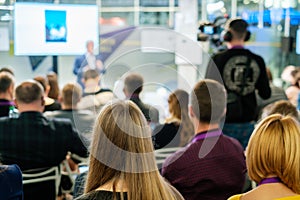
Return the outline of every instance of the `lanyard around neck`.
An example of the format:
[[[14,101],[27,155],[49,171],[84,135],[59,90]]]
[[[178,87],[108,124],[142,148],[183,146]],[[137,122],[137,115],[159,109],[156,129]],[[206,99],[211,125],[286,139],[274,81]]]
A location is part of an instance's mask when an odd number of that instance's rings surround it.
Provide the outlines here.
[[[260,181],[258,185],[266,184],[273,183],[280,183],[281,182],[280,178],[276,177],[272,177],[268,178],[265,178]]]
[[[7,101],[3,102],[0,102],[0,106],[15,106],[14,102],[12,101]]]
[[[211,131],[202,132],[197,134],[192,141],[192,143],[196,142],[200,140],[208,138],[215,137],[222,135],[222,131],[218,129],[217,130]]]

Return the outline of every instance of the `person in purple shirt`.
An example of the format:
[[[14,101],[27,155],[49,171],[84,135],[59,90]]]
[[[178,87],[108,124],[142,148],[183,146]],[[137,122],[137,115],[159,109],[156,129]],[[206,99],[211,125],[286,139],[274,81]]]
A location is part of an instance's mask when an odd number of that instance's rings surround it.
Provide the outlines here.
[[[227,136],[222,133],[220,125],[226,112],[226,90],[221,84],[214,80],[204,79],[196,84],[190,96],[190,103],[189,110],[191,119],[195,129],[195,136],[188,145],[168,157],[163,164],[162,170],[162,174],[183,196],[187,200],[197,200],[201,199],[210,200],[224,200],[237,192],[241,192],[244,186],[246,170],[245,158],[243,148],[239,142],[235,139]]]

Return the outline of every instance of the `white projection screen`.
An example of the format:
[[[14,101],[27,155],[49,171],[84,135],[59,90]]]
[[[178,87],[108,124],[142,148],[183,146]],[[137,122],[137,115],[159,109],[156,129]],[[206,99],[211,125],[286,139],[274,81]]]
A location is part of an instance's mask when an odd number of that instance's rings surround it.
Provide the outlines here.
[[[14,51],[15,55],[25,55],[29,56],[40,55],[77,55],[85,53],[85,45],[87,40],[93,40],[95,44],[99,44],[98,5],[53,4],[37,3],[15,3],[14,20]]]

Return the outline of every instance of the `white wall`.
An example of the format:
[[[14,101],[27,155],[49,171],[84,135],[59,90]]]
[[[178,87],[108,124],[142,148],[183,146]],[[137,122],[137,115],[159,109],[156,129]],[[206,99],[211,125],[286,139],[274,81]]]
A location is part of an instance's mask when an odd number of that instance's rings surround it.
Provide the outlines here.
[[[38,75],[44,75],[51,69],[52,65],[52,58],[51,56],[47,56],[35,71],[33,71],[30,62],[29,57],[25,56],[14,56],[9,54],[9,52],[0,52],[0,68],[9,66],[10,67],[14,70],[15,75],[17,84],[18,84],[25,80],[30,79]],[[74,60],[74,56],[59,56],[58,59],[58,63],[59,83],[62,87],[65,83],[75,81],[76,79],[72,72],[73,64]]]

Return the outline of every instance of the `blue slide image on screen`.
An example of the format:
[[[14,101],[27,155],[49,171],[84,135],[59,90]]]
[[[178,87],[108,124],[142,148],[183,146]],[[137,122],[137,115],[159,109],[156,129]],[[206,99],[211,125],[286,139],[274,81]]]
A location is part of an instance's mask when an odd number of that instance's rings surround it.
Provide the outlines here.
[[[67,32],[66,15],[66,11],[54,10],[45,10],[45,18],[46,38],[46,42],[66,42],[67,40]]]
[[[296,54],[300,54],[300,30],[299,28],[296,32]]]

